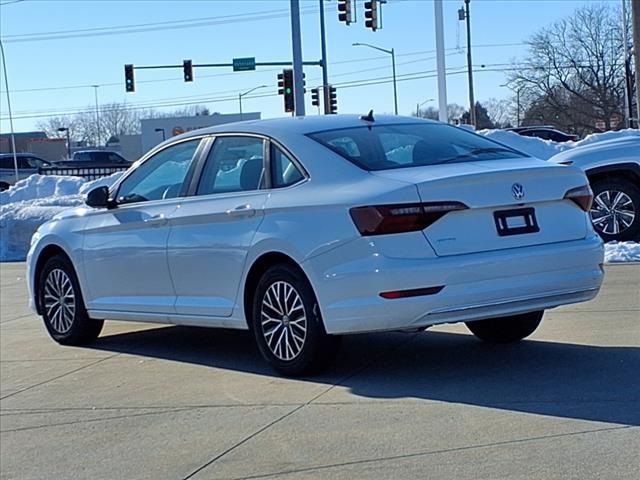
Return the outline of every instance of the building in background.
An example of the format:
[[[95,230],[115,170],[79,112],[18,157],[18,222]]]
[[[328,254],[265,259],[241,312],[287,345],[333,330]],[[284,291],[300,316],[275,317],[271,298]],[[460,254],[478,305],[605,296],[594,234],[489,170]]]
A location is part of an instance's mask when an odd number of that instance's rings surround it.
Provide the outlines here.
[[[62,138],[48,138],[46,133],[42,131],[35,131],[31,132],[18,132],[14,133],[16,148],[17,153],[31,153],[39,157],[52,162],[58,161],[67,157],[67,150],[66,139]],[[0,134],[0,153],[12,153],[11,134],[5,133]]]
[[[188,131],[223,124],[241,121],[254,120],[258,120],[262,117],[260,112],[248,112],[241,114],[223,114],[215,113],[208,115],[199,115],[187,117],[157,118],[141,120],[142,144],[142,154],[146,152],[164,140]]]

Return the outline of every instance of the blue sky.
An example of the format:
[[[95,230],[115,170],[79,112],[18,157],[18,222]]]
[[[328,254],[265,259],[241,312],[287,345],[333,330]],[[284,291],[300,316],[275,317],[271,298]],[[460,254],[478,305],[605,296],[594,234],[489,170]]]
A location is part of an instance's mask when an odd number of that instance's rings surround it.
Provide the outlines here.
[[[146,106],[161,103],[169,110],[182,107],[174,104],[201,103],[220,113],[236,113],[238,109],[237,93],[259,85],[269,85],[255,92],[263,95],[276,93],[278,67],[262,68],[254,72],[233,73],[230,68],[194,69],[194,83],[183,83],[181,69],[136,71],[136,93],[125,94],[123,65],[181,64],[183,59],[192,59],[194,63],[229,62],[235,57],[255,57],[257,61],[288,61],[291,57],[290,22],[288,14],[289,0],[163,0],[93,0],[89,1],[27,0],[12,3],[8,0],[0,0],[0,31],[4,42],[16,131],[32,130],[40,118],[25,118],[92,108],[94,104],[94,84],[98,85],[99,102],[126,102],[130,105]],[[325,1],[330,83],[338,85],[338,108],[340,113],[365,112],[371,108],[380,113],[393,111],[390,56],[364,47],[352,47],[355,41],[395,49],[398,76],[420,72],[431,76],[435,70],[434,3],[430,0],[390,0],[383,8],[383,28],[375,32],[365,29],[362,17],[362,0],[357,0],[359,21],[348,27],[337,21],[336,0]],[[512,95],[504,86],[505,72],[500,70],[526,53],[524,42],[537,30],[571,13],[585,2],[569,0],[471,0],[474,75],[476,99],[503,98]],[[444,0],[444,13],[448,92],[448,101],[467,105],[466,57],[464,49],[466,38],[464,22],[458,21],[457,11],[463,0]],[[399,108],[400,114],[410,114],[418,103],[437,96],[436,77],[402,81],[398,83]],[[302,14],[303,55],[305,60],[320,59],[318,0],[301,0]],[[282,97],[273,95],[257,98],[246,97],[243,102],[244,111],[261,111],[264,117],[283,116]],[[307,89],[322,82],[320,67],[305,67]],[[8,131],[7,110],[3,79],[0,105],[1,131]],[[384,84],[345,88],[342,83],[365,81],[371,79],[389,80]],[[96,29],[144,24],[126,33],[112,34],[112,30]],[[28,35],[62,31],[72,31],[61,35],[68,38],[34,37]],[[307,113],[317,113],[307,93]],[[188,20],[189,28],[175,28]],[[197,19],[201,19],[200,26],[192,26]],[[96,36],[97,31],[110,34]]]

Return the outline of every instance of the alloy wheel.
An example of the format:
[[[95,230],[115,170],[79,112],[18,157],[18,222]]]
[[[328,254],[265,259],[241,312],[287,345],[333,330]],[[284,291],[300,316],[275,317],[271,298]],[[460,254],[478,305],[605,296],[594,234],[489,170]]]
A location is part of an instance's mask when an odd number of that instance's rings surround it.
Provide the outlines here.
[[[632,199],[625,192],[613,190],[604,190],[594,197],[593,205],[590,211],[591,220],[596,230],[609,235],[616,235],[624,231],[630,227],[634,221],[636,213]]]
[[[296,358],[303,349],[307,333],[307,320],[302,298],[292,285],[284,281],[278,281],[270,285],[262,299],[261,308],[261,323],[263,336],[270,351],[279,359],[285,361],[290,361]]]
[[[63,334],[69,331],[72,326],[76,310],[76,299],[74,290],[70,278],[64,270],[57,268],[50,271],[44,284],[43,301],[45,312],[51,326],[56,332]]]

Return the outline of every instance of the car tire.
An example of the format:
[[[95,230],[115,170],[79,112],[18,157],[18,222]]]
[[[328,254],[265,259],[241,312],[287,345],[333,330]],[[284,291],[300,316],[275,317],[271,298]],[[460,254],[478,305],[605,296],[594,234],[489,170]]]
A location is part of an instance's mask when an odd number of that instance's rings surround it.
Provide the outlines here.
[[[479,339],[489,343],[511,343],[519,341],[527,337],[533,333],[541,323],[544,311],[537,311],[524,314],[501,317],[484,320],[470,322],[466,322],[467,328]]]
[[[252,318],[251,326],[259,349],[263,357],[278,371],[286,375],[293,376],[316,373],[324,369],[334,360],[340,344],[340,337],[327,334],[323,324],[317,300],[310,284],[301,271],[287,264],[278,264],[268,269],[262,276],[257,285],[253,299]]]
[[[51,337],[57,342],[64,345],[83,345],[93,342],[99,335],[103,327],[104,321],[91,319],[87,313],[77,277],[70,261],[66,256],[57,255],[50,258],[43,267],[38,279],[38,300],[45,326]]]
[[[594,201],[589,213],[593,224],[596,231],[605,242],[612,241],[640,241],[640,188],[630,181],[622,178],[610,178],[593,182],[591,186],[594,196]],[[630,221],[629,226],[625,224]]]
[[[8,183],[4,182],[0,182],[0,191],[5,191],[9,189],[10,187],[10,185]]]

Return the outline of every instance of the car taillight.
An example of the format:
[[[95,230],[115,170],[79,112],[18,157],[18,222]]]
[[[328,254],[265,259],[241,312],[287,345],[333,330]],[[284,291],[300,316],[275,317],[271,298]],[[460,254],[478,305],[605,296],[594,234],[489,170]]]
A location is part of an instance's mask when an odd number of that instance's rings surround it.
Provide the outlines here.
[[[593,193],[591,189],[588,185],[585,185],[580,187],[574,188],[567,191],[564,196],[564,199],[569,199],[576,203],[580,208],[586,212],[590,210],[593,200]]]
[[[431,203],[399,204],[357,207],[351,209],[350,214],[357,228],[362,235],[377,235],[409,232],[423,230],[451,211],[462,210],[469,208],[464,204],[459,202],[433,202]]]

